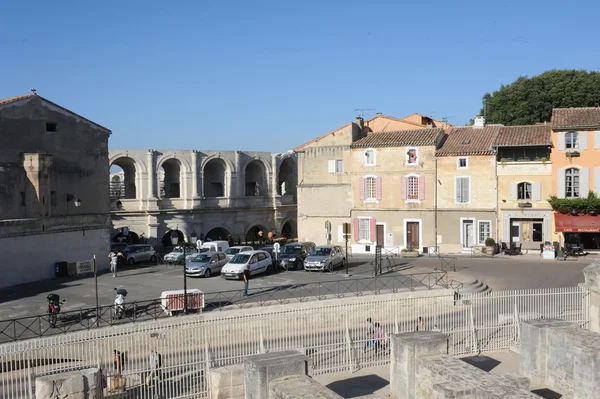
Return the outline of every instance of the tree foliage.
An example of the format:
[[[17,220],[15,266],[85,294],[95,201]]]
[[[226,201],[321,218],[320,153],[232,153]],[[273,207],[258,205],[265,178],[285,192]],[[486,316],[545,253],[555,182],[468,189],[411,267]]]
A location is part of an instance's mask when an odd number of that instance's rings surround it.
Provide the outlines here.
[[[510,125],[525,125],[551,121],[552,108],[600,106],[600,72],[590,72],[583,70],[550,70],[540,75],[529,78],[524,75],[509,85],[501,85],[499,89],[492,94],[486,93],[483,97],[484,108],[479,113],[486,116],[486,123]]]

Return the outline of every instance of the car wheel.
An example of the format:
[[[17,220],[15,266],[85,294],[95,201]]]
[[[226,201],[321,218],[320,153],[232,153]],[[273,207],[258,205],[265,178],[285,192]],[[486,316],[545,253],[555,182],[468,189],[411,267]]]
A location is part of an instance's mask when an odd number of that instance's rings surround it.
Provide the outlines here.
[[[129,266],[130,265],[134,265],[135,263],[135,259],[133,258],[129,258],[127,262]]]
[[[303,269],[304,267],[304,266],[302,261],[298,261],[296,265],[296,269],[299,270]]]
[[[150,262],[152,263],[156,263],[157,261],[157,257],[154,255],[153,254],[150,258]]]
[[[204,273],[204,277],[207,278],[209,278],[211,275],[211,271],[210,269],[206,269]]]

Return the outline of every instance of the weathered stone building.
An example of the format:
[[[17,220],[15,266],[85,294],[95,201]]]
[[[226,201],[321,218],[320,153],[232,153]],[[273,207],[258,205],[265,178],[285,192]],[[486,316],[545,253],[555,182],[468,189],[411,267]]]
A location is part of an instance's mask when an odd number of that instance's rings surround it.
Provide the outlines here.
[[[265,236],[270,232],[296,238],[296,200],[297,166],[295,153],[274,154],[263,152],[185,150],[110,150],[110,164],[113,169],[111,176],[111,205],[113,226],[118,230],[127,227],[129,232],[126,242],[136,243],[141,237],[158,246],[169,246],[171,233],[178,230],[181,239],[187,240],[194,231],[199,238],[244,240],[258,238],[258,232],[262,230]],[[122,171],[114,172],[115,166],[121,167]]]
[[[108,146],[109,130],[34,93],[0,101],[0,249],[0,262],[2,266],[2,276],[0,288],[54,277],[54,262],[66,261],[71,262],[88,260],[97,254],[99,268],[108,267],[107,255],[109,248],[108,236],[110,225],[108,178]]]

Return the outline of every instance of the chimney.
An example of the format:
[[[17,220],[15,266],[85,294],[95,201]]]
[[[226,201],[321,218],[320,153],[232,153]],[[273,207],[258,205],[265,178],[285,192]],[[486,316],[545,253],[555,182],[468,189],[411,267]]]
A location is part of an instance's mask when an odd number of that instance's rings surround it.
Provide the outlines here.
[[[376,116],[382,116],[384,115],[380,112],[378,112],[377,111]]]
[[[478,116],[474,118],[474,123],[473,127],[478,128],[483,128],[485,125],[485,118],[482,116]]]
[[[361,117],[356,117],[355,122],[361,129],[364,127],[364,119]]]

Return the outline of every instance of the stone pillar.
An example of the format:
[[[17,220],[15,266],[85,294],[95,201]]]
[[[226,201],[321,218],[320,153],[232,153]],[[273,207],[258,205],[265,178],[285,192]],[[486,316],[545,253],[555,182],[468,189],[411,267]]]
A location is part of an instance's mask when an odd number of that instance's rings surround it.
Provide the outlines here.
[[[198,170],[199,166],[198,165],[198,155],[199,151],[197,150],[192,150],[192,161],[191,165],[192,169],[192,198],[195,199],[199,199],[198,180],[199,175]]]
[[[248,399],[269,399],[269,384],[271,381],[282,377],[294,375],[307,375],[311,373],[312,369],[311,359],[298,351],[292,350],[287,351],[273,352],[248,356],[244,360],[244,366],[246,397]]]
[[[95,368],[37,377],[35,381],[35,395],[36,399],[53,399],[57,398],[84,399],[100,399],[104,397],[103,392],[102,375],[100,370]]]
[[[583,271],[585,279],[585,286],[590,290],[590,331],[600,333],[600,260],[595,260],[593,263],[586,267]]]
[[[244,364],[235,364],[237,365],[225,366],[216,368],[209,370],[210,388],[210,399],[244,399],[245,395],[244,382]]]
[[[395,397],[405,399],[416,399],[416,387],[415,376],[417,368],[417,362],[422,358],[426,356],[448,354],[448,335],[439,332],[424,331],[420,332],[413,332],[390,335],[391,348],[390,387],[392,392]]]
[[[543,319],[539,320],[524,321],[521,325],[520,369],[521,374],[529,378],[533,386],[545,386],[547,374],[549,354],[548,341],[548,336],[549,332],[556,328],[573,326],[573,324],[567,321],[556,319]]]
[[[245,197],[245,172],[242,168],[242,159],[243,151],[235,151],[235,162],[236,174],[234,175],[232,170],[232,192],[230,193],[230,197]]]
[[[270,382],[269,387],[269,399],[276,399],[308,398],[312,399],[343,399],[342,397],[330,389],[322,385],[310,377],[303,375],[294,375],[279,378]]]
[[[147,155],[147,170],[148,186],[147,199],[157,199],[157,180],[156,161],[155,157],[156,151],[154,150],[148,150]]]

